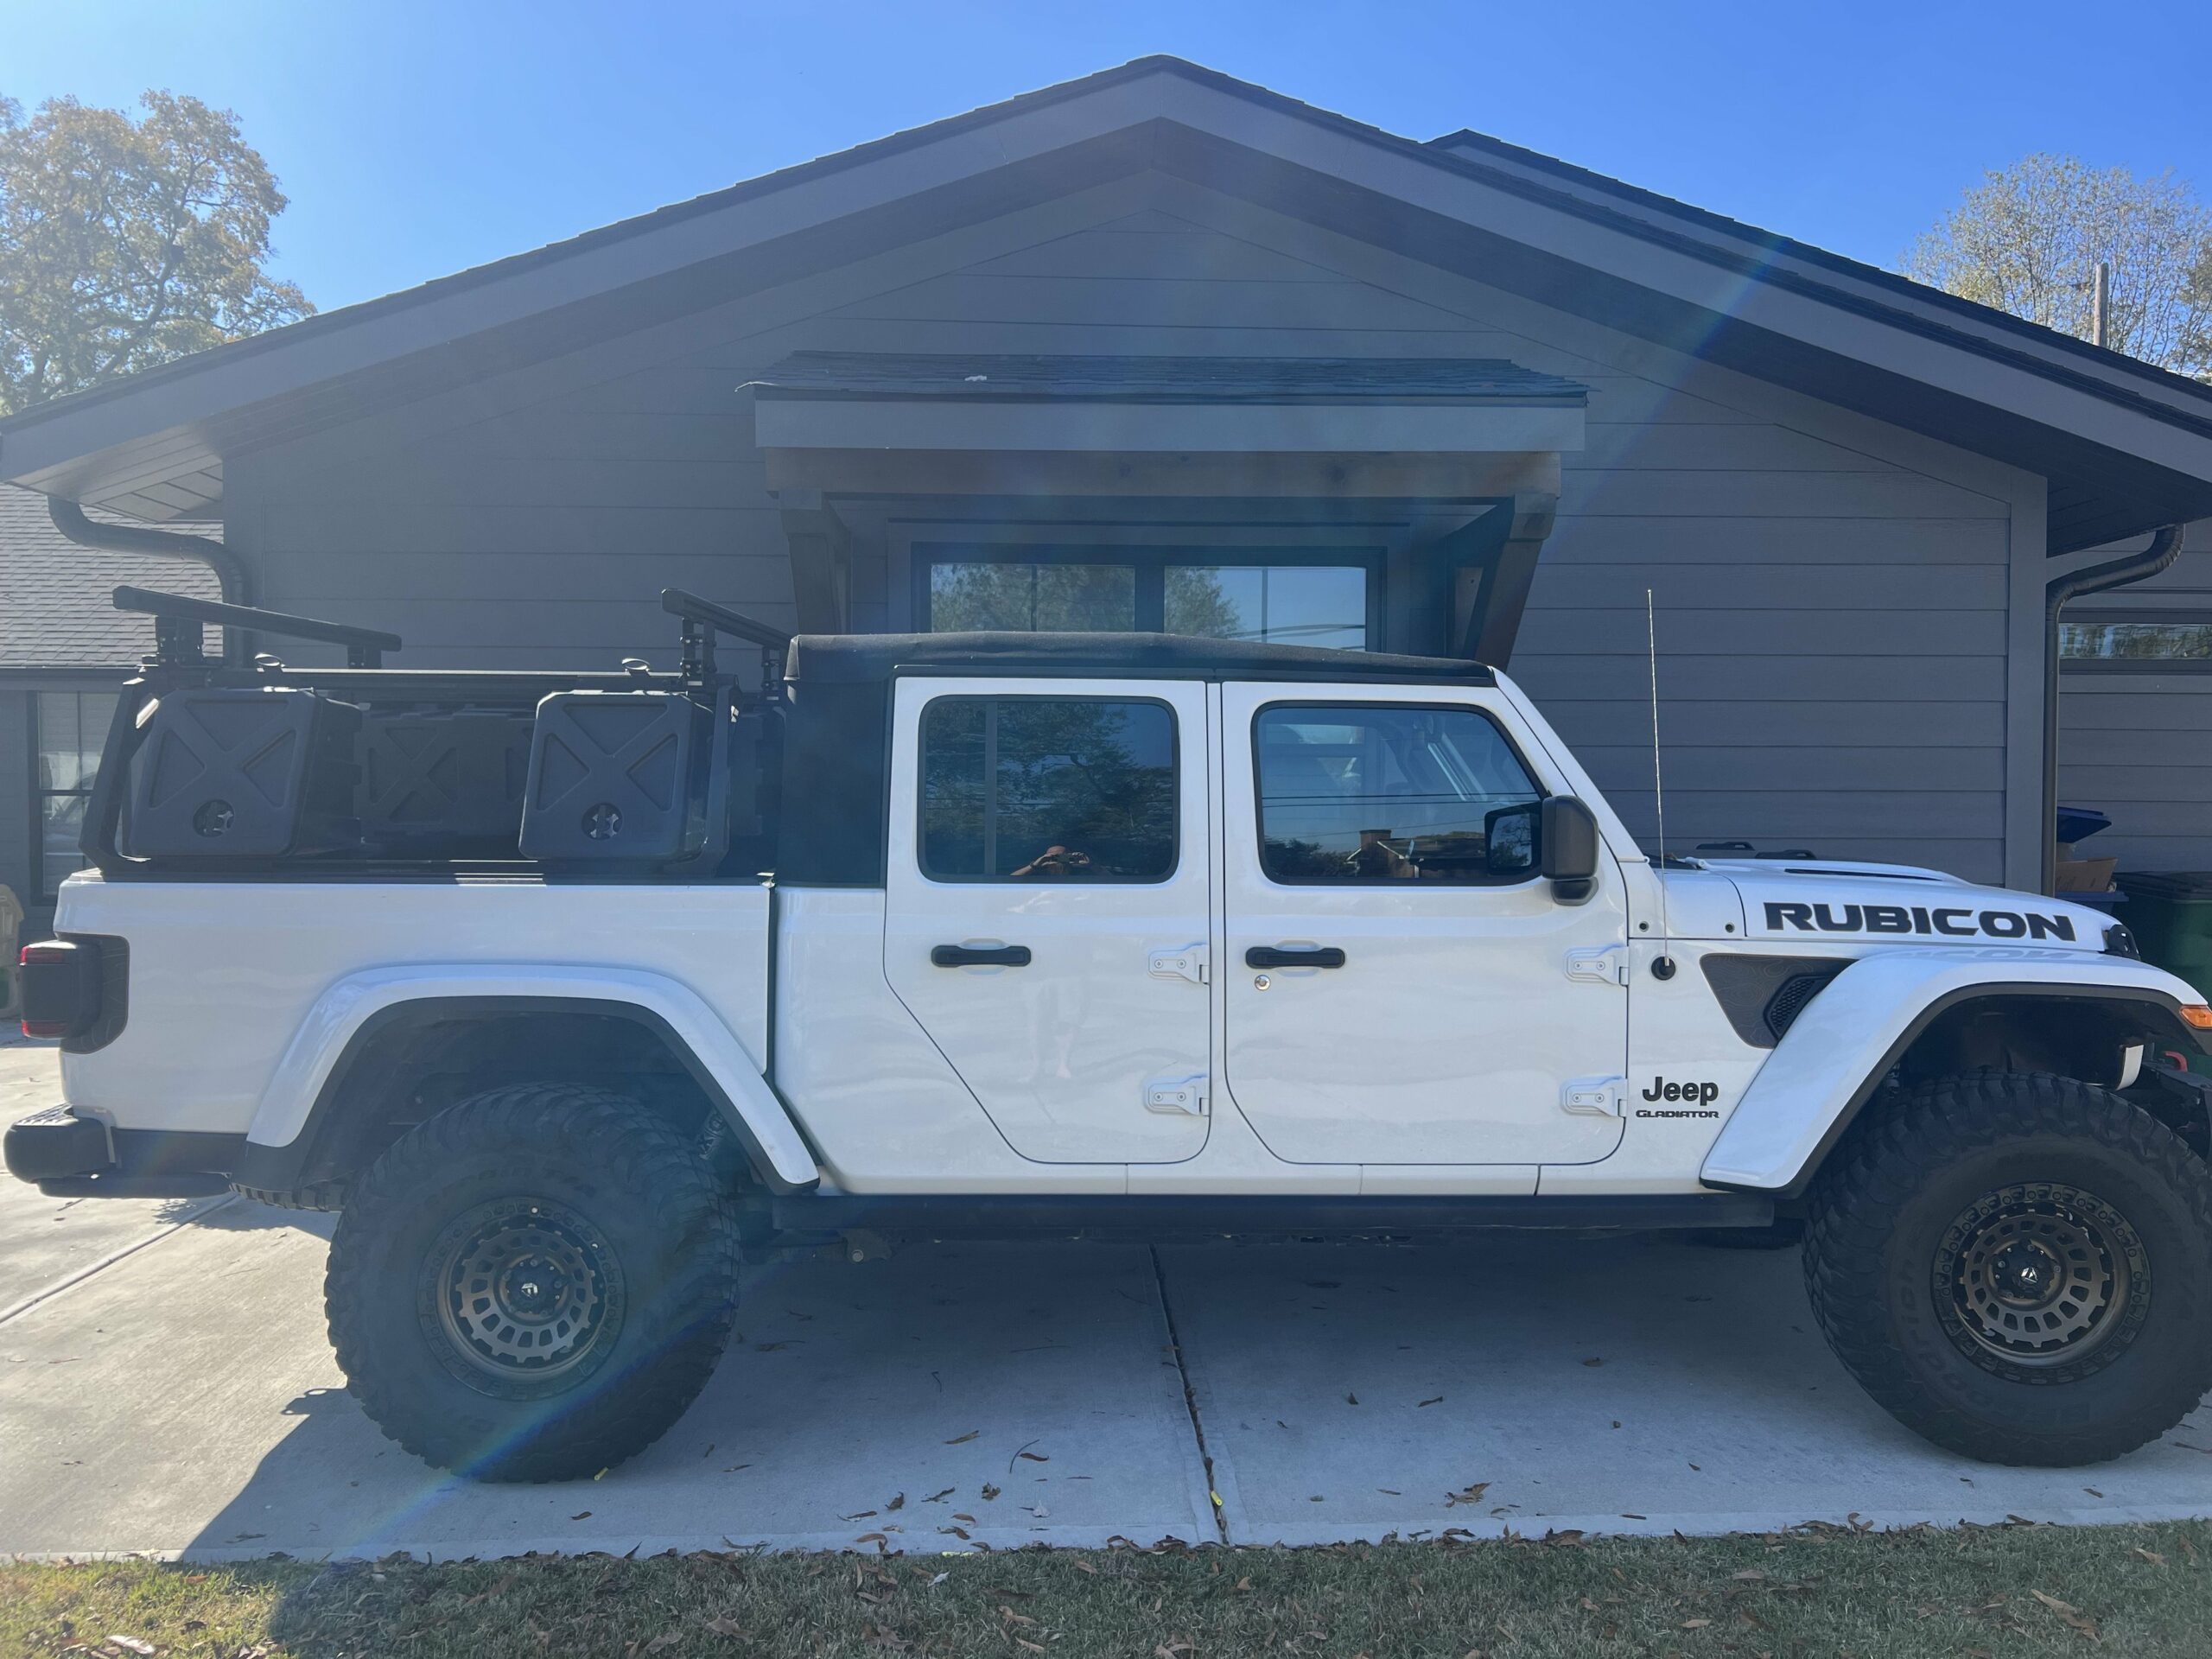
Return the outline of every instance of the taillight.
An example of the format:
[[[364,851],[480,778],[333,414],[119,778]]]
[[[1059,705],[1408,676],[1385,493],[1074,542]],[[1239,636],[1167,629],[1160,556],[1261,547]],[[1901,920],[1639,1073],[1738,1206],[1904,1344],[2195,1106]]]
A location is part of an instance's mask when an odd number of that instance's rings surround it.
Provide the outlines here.
[[[71,941],[48,940],[23,946],[19,954],[22,986],[21,1028],[25,1037],[66,1039],[91,1026],[99,1017],[101,998],[101,975],[99,952]]]

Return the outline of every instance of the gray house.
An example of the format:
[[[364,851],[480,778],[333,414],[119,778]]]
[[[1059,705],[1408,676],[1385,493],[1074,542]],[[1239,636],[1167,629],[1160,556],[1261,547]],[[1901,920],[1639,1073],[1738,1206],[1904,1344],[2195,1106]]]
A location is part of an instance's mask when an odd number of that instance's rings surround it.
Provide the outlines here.
[[[804,630],[1094,626],[1173,629],[1484,656],[1525,683],[1642,831],[1652,829],[1643,596],[1656,595],[1672,836],[1919,861],[2032,887],[2044,878],[2053,746],[2045,740],[2051,583],[2088,569],[2120,581],[2158,528],[2212,514],[2212,390],[1873,270],[1469,132],[1420,143],[1170,59],[1149,59],[830,156],[31,411],[0,427],[0,478],[146,524],[219,528],[234,597],[397,631],[410,664],[596,664],[671,653],[657,589],[676,583]],[[2160,740],[2082,760],[2082,788],[2154,787]],[[2158,801],[2145,845],[2166,862],[2212,858],[2191,809]],[[2190,719],[2163,693],[2127,698],[2144,719]],[[2200,722],[2189,760],[2212,780]]]
[[[200,561],[142,552],[92,552],[69,541],[55,528],[46,499],[31,492],[0,485],[0,880],[26,908],[26,938],[40,937],[50,920],[54,890],[62,879],[84,864],[76,847],[85,804],[115,702],[114,685],[155,644],[151,619],[114,611],[109,596],[119,583],[154,587],[208,599],[219,597],[215,575]]]

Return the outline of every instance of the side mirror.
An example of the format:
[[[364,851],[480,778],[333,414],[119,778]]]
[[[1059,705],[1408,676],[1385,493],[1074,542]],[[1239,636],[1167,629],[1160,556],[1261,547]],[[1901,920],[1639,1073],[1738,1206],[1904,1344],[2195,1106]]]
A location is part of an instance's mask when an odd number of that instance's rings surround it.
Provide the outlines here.
[[[1531,801],[1491,810],[1484,816],[1484,828],[1487,869],[1491,875],[1502,877],[1527,876],[1537,871],[1541,802]]]
[[[1577,797],[1555,795],[1541,801],[1541,874],[1554,883],[1554,896],[1562,904],[1579,905],[1587,900],[1596,890],[1600,839],[1594,813]]]

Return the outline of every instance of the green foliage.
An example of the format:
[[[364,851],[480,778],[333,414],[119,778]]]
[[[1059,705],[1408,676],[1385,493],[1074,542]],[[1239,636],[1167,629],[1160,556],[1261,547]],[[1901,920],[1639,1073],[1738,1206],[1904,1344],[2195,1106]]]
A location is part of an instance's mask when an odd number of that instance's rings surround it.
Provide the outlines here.
[[[26,119],[19,104],[0,97],[0,413],[10,413],[312,314],[313,308],[296,286],[267,276],[270,223],[287,204],[264,160],[242,137],[237,117],[188,97],[151,90],[142,96],[143,117],[52,99]]]
[[[2212,377],[2212,213],[2188,183],[2168,174],[2139,178],[2123,168],[2096,169],[2075,157],[2037,153],[1985,177],[1938,226],[1920,238],[1899,263],[1902,274],[2078,338],[2092,338],[2093,274],[2101,260],[2113,266],[2107,343],[2113,349],[2183,374]]]

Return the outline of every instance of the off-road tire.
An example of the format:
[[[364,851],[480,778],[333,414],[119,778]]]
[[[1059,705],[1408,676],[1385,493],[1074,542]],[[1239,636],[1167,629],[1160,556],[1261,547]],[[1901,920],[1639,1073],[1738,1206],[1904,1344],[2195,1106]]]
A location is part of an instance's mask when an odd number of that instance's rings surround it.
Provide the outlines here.
[[[2138,1448],[2175,1426],[2212,1386],[2212,1173],[2170,1128],[2113,1091],[2054,1075],[1983,1071],[1929,1082],[1872,1109],[1822,1171],[1811,1192],[1803,1266],[1813,1309],[1837,1356],[1880,1406],[1936,1445],[1988,1463],[2063,1466],[2102,1462]],[[2026,1360],[1973,1336],[1972,1295],[1959,1289],[1968,1217],[1999,1215],[2001,1198],[2031,1208],[2057,1187],[2118,1246],[2076,1252],[2093,1291],[2067,1306],[2097,1305],[2109,1319],[2077,1352],[2065,1344]]]
[[[697,1396],[723,1352],[734,1316],[738,1264],[736,1224],[729,1204],[692,1143],[632,1099],[598,1088],[545,1082],[505,1088],[463,1102],[408,1132],[351,1189],[334,1236],[325,1286],[330,1334],[350,1390],[388,1436],[429,1463],[491,1481],[541,1481],[593,1477],[658,1440]],[[465,1256],[487,1228],[499,1243],[558,1217],[570,1273],[537,1271],[548,1251],[516,1268],[531,1295],[547,1295],[538,1281],[574,1287],[563,1305],[588,1310],[562,1328],[566,1372],[529,1373],[530,1355],[487,1358],[505,1302],[486,1318],[487,1297],[471,1297]]]
[[[337,1213],[344,1208],[345,1185],[341,1181],[327,1180],[310,1184],[297,1189],[276,1191],[231,1183],[231,1191],[242,1198],[272,1207],[293,1211]]]

